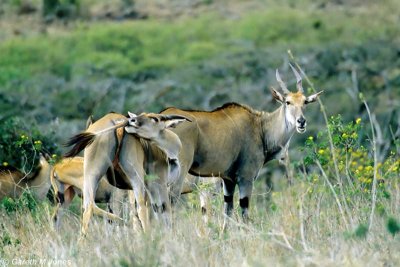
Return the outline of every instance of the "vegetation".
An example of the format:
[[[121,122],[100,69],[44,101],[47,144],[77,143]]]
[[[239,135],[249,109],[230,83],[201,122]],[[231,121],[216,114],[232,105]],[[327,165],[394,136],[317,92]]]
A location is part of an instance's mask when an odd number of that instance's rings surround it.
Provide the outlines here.
[[[59,151],[58,147],[54,139],[50,133],[46,133],[46,131],[40,131],[35,124],[25,122],[22,118],[16,117],[11,117],[2,121],[0,125],[0,159],[1,165],[5,167],[12,166],[26,173],[32,172],[39,163],[39,153],[41,152],[53,157],[54,159]]]
[[[400,84],[399,18],[393,11],[400,7],[398,1],[384,0],[385,4],[368,1],[275,1],[196,1],[196,6],[186,5],[177,1],[71,1],[54,1],[68,7],[73,4],[73,15],[64,17],[44,15],[42,1],[10,1],[0,2],[0,164],[10,164],[28,173],[35,164],[38,151],[59,155],[67,138],[83,129],[87,117],[93,113],[97,119],[108,111],[124,112],[157,111],[168,106],[195,109],[211,109],[230,101],[244,103],[261,110],[270,111],[277,107],[267,89],[275,84],[275,69],[279,68],[290,88],[294,88],[294,78],[288,68],[288,61],[298,64],[303,69],[309,94],[315,90],[324,90],[320,104],[307,109],[308,133],[294,136],[290,148],[295,185],[289,187],[283,182],[275,183],[273,193],[266,192],[262,182],[257,182],[251,208],[251,224],[242,224],[236,211],[228,232],[221,232],[223,201],[221,194],[212,200],[212,215],[208,224],[203,223],[199,209],[198,192],[186,197],[174,214],[173,229],[164,229],[156,223],[152,232],[144,234],[133,229],[130,224],[109,224],[101,218],[94,219],[89,235],[83,243],[77,244],[80,225],[79,201],[69,210],[60,231],[55,231],[51,218],[53,206],[49,201],[37,202],[28,193],[18,200],[4,199],[0,205],[0,265],[13,259],[64,260],[74,266],[90,265],[143,266],[165,265],[186,266],[188,262],[196,266],[333,265],[394,265],[399,262],[400,201],[400,142],[399,114]],[[27,15],[18,15],[23,4],[28,2],[37,10]],[[128,9],[137,13],[132,21],[123,11]],[[274,173],[277,168],[272,161],[266,167]]]

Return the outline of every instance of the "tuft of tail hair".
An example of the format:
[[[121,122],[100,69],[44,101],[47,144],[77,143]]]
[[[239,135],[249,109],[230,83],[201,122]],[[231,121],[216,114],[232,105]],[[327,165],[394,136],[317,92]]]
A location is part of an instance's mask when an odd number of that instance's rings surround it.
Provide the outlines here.
[[[67,146],[73,146],[71,150],[64,154],[64,157],[74,157],[80,153],[83,149],[93,143],[94,139],[95,141],[96,134],[85,132],[76,135],[70,138],[68,142],[64,145]]]

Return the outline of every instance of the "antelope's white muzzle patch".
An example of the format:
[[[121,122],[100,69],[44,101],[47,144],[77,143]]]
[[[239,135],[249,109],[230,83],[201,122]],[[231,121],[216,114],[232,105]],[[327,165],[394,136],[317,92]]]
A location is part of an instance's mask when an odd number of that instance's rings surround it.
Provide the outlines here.
[[[135,133],[138,131],[136,130],[140,128],[139,127],[136,123],[136,121],[134,121],[134,122],[130,120],[131,121],[129,121],[127,126],[125,126],[125,131],[129,133]]]
[[[299,125],[299,124],[296,125],[296,129],[298,133],[302,133],[306,132],[306,126],[307,126],[305,122],[303,125]]]

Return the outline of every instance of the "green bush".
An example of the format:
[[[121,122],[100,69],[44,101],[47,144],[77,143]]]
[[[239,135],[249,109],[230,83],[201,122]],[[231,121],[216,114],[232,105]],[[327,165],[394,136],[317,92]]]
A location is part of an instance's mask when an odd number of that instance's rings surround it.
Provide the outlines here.
[[[24,191],[22,195],[17,199],[15,199],[7,197],[3,198],[0,202],[0,209],[4,210],[9,214],[13,213],[17,211],[25,211],[27,210],[31,212],[36,212],[38,208],[38,203],[35,199],[33,195],[28,191]]]
[[[0,163],[4,166],[12,166],[20,170],[25,173],[33,172],[39,161],[39,154],[41,151],[50,155],[58,153],[58,149],[52,136],[47,136],[42,135],[39,129],[34,126],[34,124],[27,122],[22,118],[12,117],[4,120],[0,125]]]
[[[374,160],[372,152],[373,151],[366,128],[363,124],[361,118],[357,118],[349,123],[344,123],[341,116],[337,115],[330,118],[326,129],[318,132],[317,137],[309,136],[305,142],[305,146],[301,149],[305,152],[305,155],[302,164],[307,167],[313,166],[318,161],[326,173],[326,174],[335,183],[341,182],[345,183],[348,196],[361,196],[369,198],[374,177]],[[385,188],[390,185],[397,182],[399,175],[400,159],[393,150],[383,162],[376,162],[377,174],[378,192],[380,197],[385,198],[390,197]],[[330,144],[328,131],[332,134],[333,152]],[[340,180],[339,182],[333,177],[337,177],[336,168],[337,168]],[[316,176],[309,179],[318,179]]]

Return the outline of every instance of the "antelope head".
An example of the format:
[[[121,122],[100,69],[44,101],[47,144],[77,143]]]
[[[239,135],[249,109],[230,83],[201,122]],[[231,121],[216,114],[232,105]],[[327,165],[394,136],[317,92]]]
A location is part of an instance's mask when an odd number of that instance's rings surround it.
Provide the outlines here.
[[[304,133],[306,129],[307,124],[306,119],[303,114],[304,107],[308,104],[316,101],[318,97],[323,91],[313,94],[308,97],[304,95],[304,91],[302,85],[302,79],[300,75],[294,67],[290,64],[289,64],[296,78],[296,82],[297,92],[293,93],[288,90],[285,83],[281,79],[278,69],[276,71],[276,78],[280,87],[281,87],[283,94],[279,93],[278,91],[273,88],[271,90],[272,96],[279,102],[283,105],[285,115],[285,119],[287,123],[291,125],[296,127],[297,132]]]
[[[191,122],[191,120],[183,116],[177,115],[169,115],[150,113],[143,113],[139,115],[133,114],[135,113],[128,112],[129,117],[128,124],[125,128],[126,132],[130,133],[134,133],[144,138],[149,139],[154,139],[159,136],[160,132],[168,128],[174,128],[179,124],[185,121]]]

